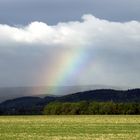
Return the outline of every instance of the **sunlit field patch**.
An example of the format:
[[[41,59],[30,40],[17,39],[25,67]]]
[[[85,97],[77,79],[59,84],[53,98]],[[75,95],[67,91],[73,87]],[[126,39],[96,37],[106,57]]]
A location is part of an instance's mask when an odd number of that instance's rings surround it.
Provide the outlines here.
[[[29,139],[38,140],[73,140],[77,139],[82,140],[115,140],[139,140],[140,138],[140,116],[1,116],[0,119],[0,140],[26,140],[24,139],[31,140]]]

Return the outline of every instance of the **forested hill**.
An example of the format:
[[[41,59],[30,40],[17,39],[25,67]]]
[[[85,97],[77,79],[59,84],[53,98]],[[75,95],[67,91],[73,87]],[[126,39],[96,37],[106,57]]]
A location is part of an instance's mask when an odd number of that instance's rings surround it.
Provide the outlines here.
[[[63,102],[73,102],[86,101],[91,102],[89,101],[104,102],[110,102],[108,101],[116,102],[120,102],[124,103],[126,102],[130,103],[131,102],[135,102],[140,103],[140,89],[136,89],[124,91],[119,90],[103,89],[99,89],[101,90],[96,90],[81,92],[73,94],[62,96],[60,97],[48,96],[44,98],[36,97],[27,97],[17,98],[12,100],[8,100],[0,104],[0,114],[41,114],[42,111],[44,107],[45,106],[49,103],[54,101]]]
[[[140,102],[140,89],[136,89],[124,91],[118,90],[106,89],[102,89],[100,90],[94,90],[82,92],[77,93],[64,96],[63,96],[59,98],[57,98],[61,101],[65,101],[63,102],[68,101],[69,102],[83,101],[83,100],[87,101],[108,102],[106,101],[121,102]]]

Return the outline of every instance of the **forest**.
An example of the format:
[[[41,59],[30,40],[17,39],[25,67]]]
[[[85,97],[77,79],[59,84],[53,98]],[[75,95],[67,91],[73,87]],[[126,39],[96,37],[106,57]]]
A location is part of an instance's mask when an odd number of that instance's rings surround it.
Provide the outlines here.
[[[74,103],[66,102],[65,103],[59,102],[53,102],[48,104],[44,109],[43,114],[48,115],[123,115],[136,115],[140,114],[140,104],[138,103],[123,103],[105,102],[90,102],[82,101],[80,102],[72,102]]]

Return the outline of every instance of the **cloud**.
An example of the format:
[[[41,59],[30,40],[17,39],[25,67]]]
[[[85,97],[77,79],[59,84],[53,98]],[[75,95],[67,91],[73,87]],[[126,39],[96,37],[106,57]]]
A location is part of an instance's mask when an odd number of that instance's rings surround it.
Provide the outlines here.
[[[97,18],[92,15],[84,15],[81,21],[77,21],[63,22],[52,26],[42,22],[33,22],[26,26],[18,26],[0,25],[0,70],[1,68],[0,77],[0,84],[4,86],[13,85],[26,85],[49,84],[53,84],[49,82],[48,75],[51,75],[51,71],[56,74],[58,69],[62,69],[65,65],[62,58],[72,59],[75,54],[78,56],[77,59],[82,60],[77,62],[81,69],[80,68],[78,75],[77,72],[78,68],[74,65],[70,64],[74,68],[73,72],[68,75],[65,81],[60,84],[64,85],[74,85],[78,84],[82,85],[91,84],[97,84],[106,85],[104,84],[119,86],[138,87],[140,82],[139,77],[140,66],[139,62],[140,58],[140,22],[136,21],[124,22],[113,22],[106,20]],[[65,57],[61,57],[66,54],[68,55]]]
[[[9,42],[10,41],[18,43],[36,43],[48,45],[53,45],[57,44],[69,46],[70,43],[72,47],[76,45],[75,44],[80,46],[82,45],[93,44],[91,45],[96,44],[94,43],[100,44],[105,41],[111,43],[111,41],[115,41],[118,43],[116,44],[121,43],[126,45],[126,39],[129,45],[129,43],[135,43],[135,44],[140,42],[140,35],[139,31],[140,27],[140,23],[137,21],[132,21],[123,23],[115,22],[110,22],[106,20],[102,20],[95,17],[91,15],[84,15],[82,18],[82,22],[74,21],[76,22],[58,23],[58,24],[54,26],[50,26],[45,23],[39,22],[33,22],[27,26],[23,27],[13,27],[6,25],[0,25],[0,37],[1,41]]]

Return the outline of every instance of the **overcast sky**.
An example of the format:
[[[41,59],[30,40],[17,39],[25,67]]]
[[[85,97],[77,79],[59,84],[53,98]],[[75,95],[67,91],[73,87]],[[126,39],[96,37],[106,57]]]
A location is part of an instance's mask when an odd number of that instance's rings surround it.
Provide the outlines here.
[[[140,1],[138,0],[80,0],[4,0],[0,0],[0,86],[24,86],[47,85],[63,86],[64,85],[105,85],[132,87],[139,87],[140,85],[140,21]]]
[[[85,14],[92,14],[97,17],[107,19],[113,21],[123,21],[136,20],[140,20],[140,0],[0,0],[0,23],[8,24],[12,25],[19,24],[27,24],[33,21],[39,21],[46,22],[49,24],[55,24],[61,21],[67,21],[80,20],[81,16]]]

